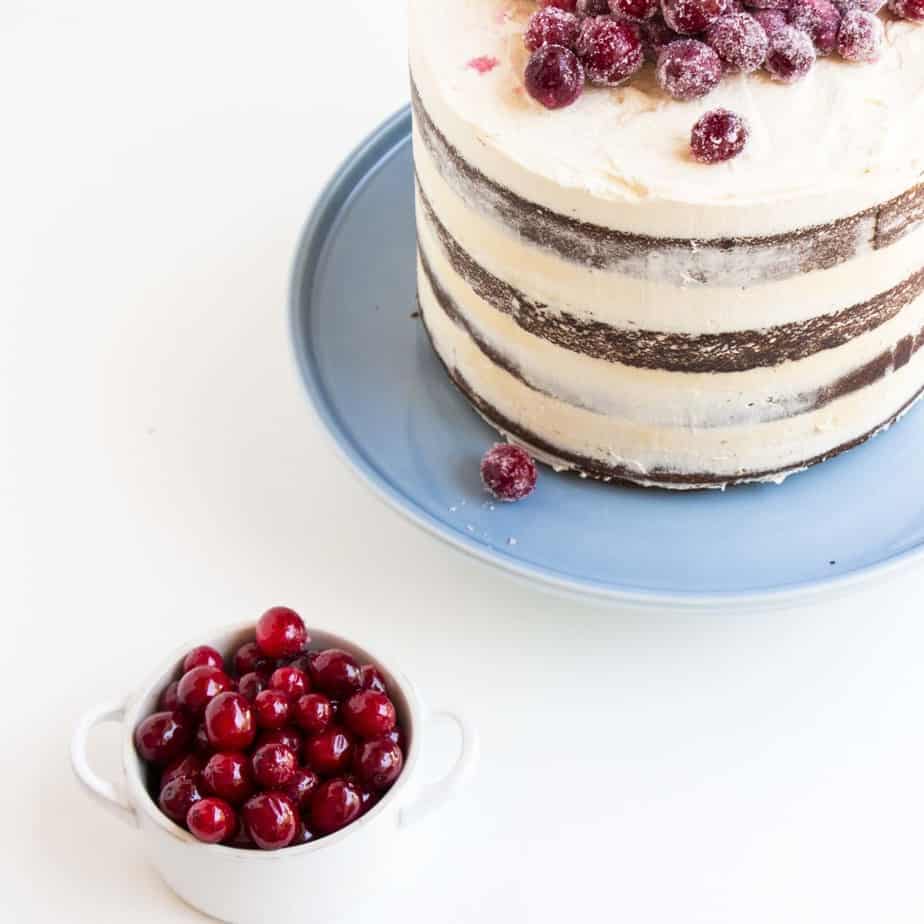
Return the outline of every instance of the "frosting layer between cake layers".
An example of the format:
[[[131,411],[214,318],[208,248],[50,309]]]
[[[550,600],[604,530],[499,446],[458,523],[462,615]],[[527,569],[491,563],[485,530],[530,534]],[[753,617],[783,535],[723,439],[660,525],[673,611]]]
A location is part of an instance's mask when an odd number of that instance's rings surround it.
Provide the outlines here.
[[[419,253],[419,295],[426,329],[453,379],[490,423],[549,462],[595,476],[680,488],[777,479],[868,438],[905,410],[924,387],[924,112],[924,28],[900,22],[887,23],[887,49],[879,64],[863,67],[822,59],[803,83],[787,88],[756,75],[728,78],[708,100],[682,104],[666,98],[644,75],[617,91],[589,90],[568,110],[545,112],[522,93],[522,26],[535,4],[463,0],[447,10],[414,0],[410,16]],[[705,110],[722,105],[744,114],[753,126],[752,142],[740,157],[723,165],[699,166],[685,154],[691,125]],[[488,56],[499,63],[486,75],[467,65],[471,58]]]

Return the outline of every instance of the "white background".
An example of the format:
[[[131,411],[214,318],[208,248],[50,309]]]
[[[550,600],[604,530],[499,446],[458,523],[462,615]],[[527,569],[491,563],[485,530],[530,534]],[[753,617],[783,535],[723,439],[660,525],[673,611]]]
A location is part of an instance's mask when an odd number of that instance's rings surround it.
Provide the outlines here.
[[[0,708],[0,920],[190,922],[203,920],[169,893],[146,863],[137,835],[87,801],[71,778],[66,749],[73,720],[86,705],[127,692],[172,646],[214,625],[255,617],[269,604],[286,601],[314,621],[395,651],[432,704],[460,703],[483,733],[483,760],[469,791],[402,843],[413,888],[388,893],[356,920],[555,922],[596,916],[638,924],[909,923],[922,920],[924,628],[919,571],[826,605],[766,613],[634,613],[558,601],[514,583],[420,534],[372,498],[330,452],[300,391],[287,343],[285,300],[290,257],[312,199],[349,148],[407,99],[404,2],[247,2],[3,1],[0,10],[0,601],[3,704]],[[117,731],[108,727],[94,741],[95,761],[114,773]],[[435,774],[452,758],[451,737],[437,736],[428,761]]]

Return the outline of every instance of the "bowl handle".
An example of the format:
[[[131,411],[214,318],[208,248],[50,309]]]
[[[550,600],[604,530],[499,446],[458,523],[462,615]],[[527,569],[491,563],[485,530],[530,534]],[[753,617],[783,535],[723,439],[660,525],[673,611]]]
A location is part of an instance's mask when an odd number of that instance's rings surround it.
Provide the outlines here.
[[[402,827],[414,824],[438,808],[452,797],[468,778],[477,762],[479,754],[479,740],[477,734],[464,718],[453,710],[440,710],[430,715],[427,721],[431,721],[447,718],[451,720],[457,725],[461,740],[461,752],[455,764],[444,778],[423,786],[416,800],[401,808],[399,820]]]
[[[137,826],[138,820],[134,810],[120,789],[117,785],[98,776],[90,767],[87,756],[87,741],[90,731],[96,726],[105,722],[122,722],[125,712],[125,704],[107,703],[91,708],[81,716],[74,731],[71,743],[71,762],[76,777],[89,795],[111,813],[133,826]]]

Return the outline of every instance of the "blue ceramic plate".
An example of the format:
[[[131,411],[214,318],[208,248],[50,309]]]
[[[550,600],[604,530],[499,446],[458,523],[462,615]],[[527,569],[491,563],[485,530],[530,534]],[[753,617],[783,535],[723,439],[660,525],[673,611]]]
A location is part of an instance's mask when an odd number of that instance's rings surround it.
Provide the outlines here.
[[[920,406],[890,431],[865,446],[788,480],[785,484],[683,494],[608,486],[541,469],[539,487],[528,500],[514,505],[490,504],[479,483],[479,457],[497,438],[449,383],[415,316],[415,240],[409,112],[403,110],[387,122],[346,162],[320,199],[308,223],[296,258],[291,295],[292,329],[299,368],[314,407],[347,460],[384,500],[421,526],[460,549],[510,572],[566,591],[619,600],[663,604],[757,603],[840,587],[921,554],[924,541],[924,406]]]

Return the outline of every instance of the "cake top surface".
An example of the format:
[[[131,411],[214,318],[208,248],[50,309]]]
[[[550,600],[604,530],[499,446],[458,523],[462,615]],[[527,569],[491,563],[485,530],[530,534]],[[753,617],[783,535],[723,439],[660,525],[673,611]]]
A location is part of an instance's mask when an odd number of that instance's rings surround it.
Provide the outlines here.
[[[765,73],[728,75],[708,97],[687,103],[673,100],[658,87],[650,64],[630,82],[614,89],[588,88],[573,106],[549,112],[528,97],[522,82],[528,55],[522,40],[526,22],[538,6],[527,0],[455,0],[451,3],[411,0],[411,59],[413,75],[428,110],[463,154],[481,164],[490,177],[529,197],[533,188],[549,206],[567,209],[568,190],[579,198],[638,206],[662,204],[725,206],[737,209],[770,204],[802,203],[790,227],[822,222],[866,208],[900,193],[924,178],[924,25],[895,20],[885,21],[885,43],[881,59],[873,64],[855,65],[835,57],[821,58],[805,78],[792,86],[775,83]],[[752,130],[748,146],[735,160],[706,167],[689,156],[690,128],[702,114],[721,106],[746,117]],[[552,203],[542,191],[554,188],[562,192]]]

